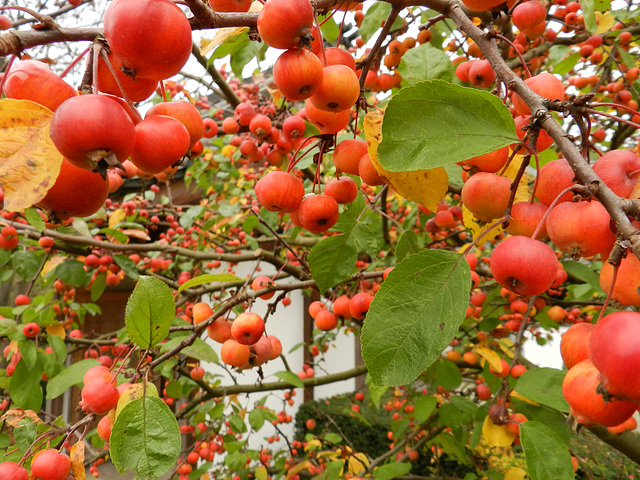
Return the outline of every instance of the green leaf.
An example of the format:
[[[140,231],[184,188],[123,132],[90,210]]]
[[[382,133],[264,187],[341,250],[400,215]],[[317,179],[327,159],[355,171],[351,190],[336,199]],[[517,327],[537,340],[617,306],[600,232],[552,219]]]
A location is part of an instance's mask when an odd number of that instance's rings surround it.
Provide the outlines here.
[[[256,408],[251,410],[249,414],[249,423],[252,429],[257,431],[261,429],[266,419],[262,408]]]
[[[42,232],[46,227],[46,225],[41,215],[40,214],[38,209],[32,207],[25,210],[24,214],[29,224],[33,226],[38,232]]]
[[[47,338],[48,343],[52,350],[57,361],[62,364],[65,360],[68,354],[67,348],[64,340],[59,337],[55,335],[48,335]]]
[[[182,227],[186,230],[190,228],[197,219],[204,213],[205,209],[204,205],[198,205],[189,208],[180,218],[179,222]]]
[[[33,368],[29,369],[23,359],[19,361],[11,378],[9,386],[9,393],[12,400],[19,408],[32,410],[39,412],[42,406],[43,396],[42,388],[40,384],[43,371],[42,365],[38,362]]]
[[[417,398],[414,402],[414,411],[415,421],[418,423],[422,423],[428,419],[431,415],[435,409],[437,405],[437,399],[433,396],[425,394]]]
[[[182,397],[183,393],[182,385],[177,381],[171,381],[169,382],[168,382],[165,388],[166,390],[166,394],[170,397],[175,398],[173,399],[178,399]]]
[[[175,306],[170,288],[163,282],[153,277],[141,276],[126,305],[125,316],[127,331],[131,340],[141,348],[146,349],[150,348],[162,341],[167,335],[175,314]]]
[[[439,79],[449,82],[454,78],[454,70],[450,58],[441,50],[427,43],[421,45],[411,49],[404,54],[398,68],[398,70],[402,77],[403,85],[411,85],[421,81]]]
[[[418,253],[421,249],[418,238],[417,234],[411,230],[405,230],[400,237],[396,246],[395,252],[398,263],[411,254]]]
[[[447,251],[427,250],[411,255],[395,266],[375,296],[365,319],[361,337],[363,357],[375,384],[393,386],[410,383],[435,360],[453,337],[464,319],[468,302],[467,298],[471,285],[469,266],[459,254]]]
[[[231,69],[237,78],[243,78],[243,70],[246,64],[253,60],[260,49],[260,44],[256,42],[247,42],[240,47],[230,58]]]
[[[17,342],[23,359],[28,369],[30,370],[36,365],[37,359],[37,348],[35,344],[31,341],[27,340]]]
[[[580,60],[581,56],[577,53],[575,53],[568,56],[564,59],[553,66],[551,70],[554,74],[563,75],[569,73],[576,65]]]
[[[462,381],[462,375],[459,369],[455,363],[448,360],[442,360],[437,363],[436,370],[436,381],[438,385],[448,390],[453,390],[457,388]]]
[[[571,456],[567,447],[557,435],[548,427],[542,423],[531,421],[520,423],[520,437],[528,471],[531,480],[544,480],[571,479],[575,478],[572,465]]]
[[[374,257],[379,254],[379,248],[377,239],[375,234],[371,227],[364,223],[357,223],[350,233],[350,236],[353,240],[358,252],[362,252],[366,253],[372,257]]]
[[[218,356],[214,349],[207,343],[198,337],[193,344],[182,349],[182,353],[188,357],[191,357],[201,361],[207,361],[215,364],[219,364]],[[186,337],[176,337],[171,339],[165,343],[162,344],[161,351],[164,352],[168,351],[179,345],[182,340]]]
[[[180,293],[186,289],[198,286],[205,284],[214,283],[233,282],[242,280],[233,274],[225,273],[223,274],[207,274],[198,276],[191,279],[186,282],[180,286],[176,293]]]
[[[448,83],[441,80],[433,80],[417,83],[403,89],[392,97],[386,109],[382,126],[382,140],[378,149],[378,158],[384,168],[393,172],[405,172],[440,167],[493,151],[502,147],[518,141],[513,120],[508,109],[499,98],[487,92]]]
[[[543,423],[549,427],[559,438],[564,443],[566,448],[569,448],[572,432],[563,414],[557,410],[541,405],[533,405],[527,402],[512,398],[512,402],[514,407],[514,411],[525,415],[527,419]]]
[[[526,371],[518,380],[515,389],[518,393],[529,399],[541,404],[554,408],[562,412],[569,412],[569,405],[564,398],[562,391],[562,383],[564,378],[565,372],[551,368],[535,368]]]
[[[599,291],[600,287],[599,280],[599,275],[588,266],[582,263],[574,261],[563,261],[562,264],[563,268],[568,275],[584,282],[591,286],[593,288]]]
[[[46,397],[48,400],[56,398],[63,394],[67,389],[73,386],[82,384],[83,377],[87,370],[92,367],[101,364],[97,360],[91,359],[85,359],[74,363],[73,363],[47,382],[46,393]]]
[[[318,289],[322,292],[349,278],[354,271],[357,258],[357,249],[349,234],[340,234],[322,240],[311,249],[308,260],[312,276],[316,282]]]
[[[37,273],[41,264],[41,260],[39,256],[36,252],[28,250],[18,250],[12,254],[12,265],[17,274],[25,280],[31,280]]]
[[[104,291],[106,287],[106,273],[104,272],[97,275],[92,284],[91,289],[91,300],[94,302],[100,298]]]
[[[360,26],[359,31],[361,37],[366,44],[380,28],[382,23],[387,19],[391,9],[391,5],[383,2],[376,2],[368,8]]]
[[[133,280],[138,280],[139,276],[140,276],[136,267],[136,263],[127,256],[119,254],[120,255],[114,255],[113,258],[114,262],[124,271],[127,276]]]
[[[580,5],[583,12],[585,26],[588,31],[592,33],[597,32],[597,25],[596,21],[595,14],[594,0],[579,0]]]
[[[110,447],[111,458],[118,471],[123,474],[126,470],[132,470],[139,480],[155,480],[167,472],[170,468],[174,467],[179,457],[181,444],[181,435],[175,417],[167,405],[157,397],[144,396],[129,403],[120,411],[112,428]]]
[[[298,376],[292,372],[286,371],[276,372],[274,375],[280,379],[294,386],[295,387],[304,388],[304,384]]]
[[[61,280],[66,284],[73,286],[87,286],[91,280],[91,276],[85,269],[84,263],[73,259],[69,259],[56,266],[51,275],[53,277]]]
[[[406,474],[410,471],[412,467],[410,463],[400,463],[397,462],[389,464],[383,465],[373,470],[373,474],[376,480],[390,480]]]

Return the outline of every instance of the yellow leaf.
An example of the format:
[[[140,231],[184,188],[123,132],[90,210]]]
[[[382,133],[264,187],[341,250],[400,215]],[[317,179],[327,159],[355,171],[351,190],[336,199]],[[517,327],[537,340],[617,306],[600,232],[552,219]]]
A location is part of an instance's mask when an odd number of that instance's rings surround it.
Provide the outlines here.
[[[513,342],[508,338],[505,338],[497,340],[497,343],[503,353],[509,358],[513,358],[514,346]]]
[[[374,166],[385,182],[402,197],[420,204],[435,212],[438,204],[448,190],[448,175],[443,167],[406,172],[391,172],[383,168],[377,158],[377,152],[378,146],[382,139],[381,131],[383,118],[383,113],[378,111],[371,111],[365,115],[364,122],[365,135],[368,146],[368,152]]]
[[[528,177],[525,173],[522,177],[515,195],[514,203],[526,201],[530,200],[530,194],[528,184]],[[500,175],[510,179],[514,180],[523,160],[524,155],[520,154],[516,154],[512,160],[504,174]]]
[[[122,232],[123,233],[129,237],[132,237],[141,240],[146,241],[150,241],[151,239],[149,235],[146,232],[139,229],[132,228],[130,229],[123,229]]]
[[[256,480],[265,480],[268,478],[267,471],[265,467],[258,467],[255,472],[254,476]]]
[[[42,200],[55,181],[59,173],[63,158],[50,139],[49,128],[53,113],[46,108],[28,100],[2,99],[0,103],[0,186],[4,192],[4,209],[14,212],[21,211]]]
[[[65,257],[64,257],[57,255],[49,258],[49,259],[45,264],[42,269],[41,274],[42,277],[44,277],[50,272],[56,268],[57,266],[65,261]]]
[[[486,224],[480,220],[476,218],[470,210],[466,206],[462,205],[463,215],[463,223],[466,228],[470,230],[473,239],[477,239],[487,229],[490,224]],[[501,223],[494,227],[482,237],[481,244],[492,239],[504,231]]]
[[[66,336],[66,331],[63,325],[59,324],[52,324],[46,327],[47,334],[48,333],[53,336],[57,336],[63,340],[65,340]]]
[[[366,471],[366,469],[369,465],[369,461],[365,454],[361,453],[357,453],[352,455],[348,458],[348,469],[349,473],[357,475]]]
[[[76,480],[85,480],[86,474],[84,465],[85,449],[85,445],[83,441],[79,441],[71,447],[70,450],[70,458],[72,466],[72,472]]]
[[[221,28],[217,29],[216,33],[212,39],[201,39],[200,54],[206,55],[229,38],[238,35],[249,29],[247,27],[229,27],[225,28]],[[259,2],[253,2],[248,12],[254,13],[259,12],[262,8],[262,4]]]
[[[480,355],[498,372],[502,371],[501,359],[497,353],[493,350],[483,346],[475,348],[475,352]]]
[[[504,480],[523,480],[526,478],[527,472],[523,469],[519,467],[510,467],[505,473]]]
[[[126,214],[124,210],[125,209],[119,208],[121,209],[116,209],[111,215],[109,218],[109,228],[111,229],[115,229],[118,224],[119,224],[126,219]]]
[[[322,444],[318,439],[315,439],[308,442],[304,445],[304,451],[314,450],[319,448],[323,445]]]
[[[291,478],[299,472],[303,470],[308,468],[314,464],[308,461],[304,461],[292,467],[287,471],[287,478]]]
[[[536,401],[531,400],[515,391],[516,390],[511,390],[510,395],[512,397],[523,401],[528,403],[532,405],[539,406],[539,403],[535,402]]]
[[[610,12],[603,13],[596,10],[595,14],[597,25],[597,29],[596,33],[601,34],[606,32],[610,30],[614,25],[616,20]]]
[[[495,425],[488,415],[485,419],[482,430],[484,440],[491,446],[502,447],[510,446],[516,437],[506,429],[506,425]]]

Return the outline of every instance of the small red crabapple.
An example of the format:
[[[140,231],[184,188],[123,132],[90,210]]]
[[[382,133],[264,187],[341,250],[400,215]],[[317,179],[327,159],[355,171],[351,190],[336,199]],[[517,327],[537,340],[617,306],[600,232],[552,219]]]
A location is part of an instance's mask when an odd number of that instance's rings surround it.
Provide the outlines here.
[[[40,330],[40,328],[38,324],[34,322],[26,323],[23,327],[23,334],[28,338],[34,338],[39,334]]]

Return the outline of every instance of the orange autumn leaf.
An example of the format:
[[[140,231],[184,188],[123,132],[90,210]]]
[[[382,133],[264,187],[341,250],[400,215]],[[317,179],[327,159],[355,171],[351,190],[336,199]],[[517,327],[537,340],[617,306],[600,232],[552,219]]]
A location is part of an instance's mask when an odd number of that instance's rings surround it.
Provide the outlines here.
[[[72,466],[72,472],[76,480],[85,480],[86,474],[84,465],[85,451],[85,445],[83,441],[79,441],[70,448],[70,458]]]
[[[49,136],[49,127],[53,113],[45,107],[27,100],[4,99],[0,101],[0,186],[5,193],[4,208],[9,211],[21,211],[42,200],[55,181],[59,173],[63,158],[54,145]]]

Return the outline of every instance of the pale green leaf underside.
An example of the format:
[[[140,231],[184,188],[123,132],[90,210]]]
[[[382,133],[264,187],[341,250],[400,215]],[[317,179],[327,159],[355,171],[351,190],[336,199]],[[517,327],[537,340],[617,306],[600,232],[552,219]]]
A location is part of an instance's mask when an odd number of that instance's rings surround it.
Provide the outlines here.
[[[471,284],[469,267],[459,254],[446,251],[426,250],[407,257],[393,269],[375,296],[365,319],[361,337],[363,357],[375,384],[392,386],[410,383],[434,361],[456,333],[465,316],[468,300],[468,294]]]
[[[181,437],[177,422],[169,407],[160,398],[145,396],[126,405],[118,415],[112,429],[110,444],[110,450],[112,461],[121,474],[130,469],[134,472],[139,480],[155,480],[165,473],[175,465],[180,453]]]
[[[392,97],[385,112],[382,128],[382,141],[378,148],[378,156],[382,166],[393,173],[437,168],[489,152],[518,141],[514,122],[507,108],[499,98],[485,91],[464,87],[439,80],[431,80],[414,84],[403,89]]]

